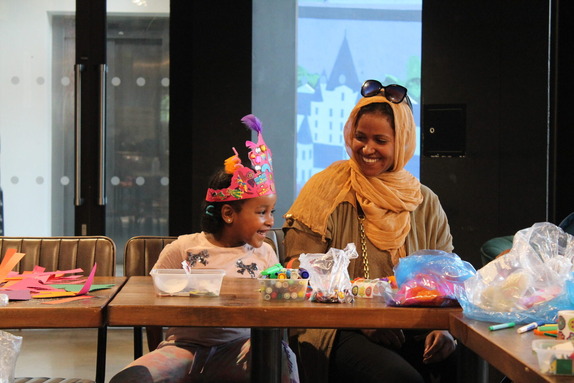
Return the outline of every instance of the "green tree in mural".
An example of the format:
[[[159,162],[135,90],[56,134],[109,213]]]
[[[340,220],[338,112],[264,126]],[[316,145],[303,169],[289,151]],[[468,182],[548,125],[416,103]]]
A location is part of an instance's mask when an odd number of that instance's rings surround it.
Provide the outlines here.
[[[391,84],[399,84],[405,86],[408,90],[408,94],[412,101],[420,104],[421,88],[421,64],[420,57],[415,56],[411,56],[407,63],[407,68],[406,72],[407,74],[405,79],[401,79],[395,76],[387,74],[383,83],[384,85]]]

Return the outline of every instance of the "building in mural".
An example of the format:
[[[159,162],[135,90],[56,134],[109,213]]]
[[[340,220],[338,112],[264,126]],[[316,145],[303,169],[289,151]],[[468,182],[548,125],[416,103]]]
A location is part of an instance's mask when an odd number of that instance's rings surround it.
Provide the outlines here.
[[[316,82],[314,87],[306,80],[302,81],[303,85],[298,88],[298,117],[297,152],[297,186],[299,190],[306,181],[314,174],[322,170],[335,161],[348,158],[344,147],[343,128],[350,111],[360,96],[359,90],[362,82],[358,79],[346,36],[337,55],[331,74],[327,75],[323,72]]]

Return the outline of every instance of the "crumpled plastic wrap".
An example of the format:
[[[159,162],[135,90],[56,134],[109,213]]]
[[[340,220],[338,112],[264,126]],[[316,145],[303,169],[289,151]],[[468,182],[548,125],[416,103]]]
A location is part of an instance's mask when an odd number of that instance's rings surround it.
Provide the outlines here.
[[[351,302],[354,300],[351,290],[351,283],[348,271],[348,266],[351,259],[359,257],[354,243],[348,243],[344,250],[333,248],[329,249],[326,254],[312,253],[304,253],[299,256],[300,263],[300,267],[306,269],[309,273],[309,283],[312,290],[310,301],[314,301],[324,303],[340,303]]]
[[[17,359],[19,354],[22,342],[22,337],[13,335],[13,334],[0,330],[0,383],[13,383]]]
[[[385,300],[388,305],[395,306],[428,306],[437,307],[458,305],[455,289],[462,286],[465,280],[476,274],[475,268],[469,263],[463,260],[456,254],[438,250],[420,250],[400,259],[394,270],[398,290],[387,293]]]
[[[464,288],[459,291],[459,301],[466,316],[480,321],[527,323],[537,321],[556,322],[558,310],[574,310],[574,292],[571,288],[574,268],[574,237],[566,233],[556,225],[544,221],[517,232],[514,237],[512,248],[508,253],[493,260],[479,270],[475,276],[465,281]]]

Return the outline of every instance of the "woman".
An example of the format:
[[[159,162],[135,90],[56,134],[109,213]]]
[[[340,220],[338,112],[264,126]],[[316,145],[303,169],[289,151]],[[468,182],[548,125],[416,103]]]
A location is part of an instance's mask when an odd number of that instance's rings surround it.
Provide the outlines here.
[[[447,218],[436,195],[403,168],[414,154],[416,143],[415,124],[405,87],[397,85],[384,86],[376,80],[368,80],[363,85],[361,92],[363,97],[353,109],[344,128],[345,143],[350,159],[336,162],[309,180],[286,215],[284,228],[287,260],[295,259],[302,253],[325,253],[331,247],[342,249],[349,243],[355,243],[360,256],[352,260],[348,268],[350,277],[378,278],[391,275],[399,259],[419,249],[436,249],[453,252],[452,239]],[[330,330],[302,329],[296,335],[301,365],[299,370],[302,381],[334,381],[358,381],[421,382],[430,380],[430,374],[437,370],[441,371],[441,381],[448,381],[447,375],[456,373],[456,369],[443,366],[454,361],[455,341],[447,331],[414,332],[397,329]]]

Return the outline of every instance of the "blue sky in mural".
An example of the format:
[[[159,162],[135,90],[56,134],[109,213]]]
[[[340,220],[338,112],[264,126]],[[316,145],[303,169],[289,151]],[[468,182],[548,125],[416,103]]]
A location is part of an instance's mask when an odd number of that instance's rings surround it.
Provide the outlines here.
[[[350,111],[359,97],[360,84],[369,78],[378,79],[385,84],[398,83],[406,86],[413,101],[413,110],[416,122],[420,127],[420,96],[421,2],[410,2],[404,10],[398,8],[387,0],[384,4],[361,6],[356,3],[344,5],[328,6],[318,3],[307,3],[299,8],[298,31],[298,117],[297,183],[298,190],[309,177],[334,161],[347,158],[342,139],[342,127]],[[406,168],[419,178],[419,148]]]

